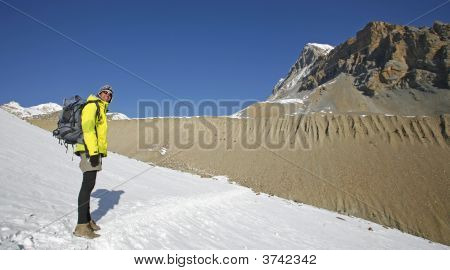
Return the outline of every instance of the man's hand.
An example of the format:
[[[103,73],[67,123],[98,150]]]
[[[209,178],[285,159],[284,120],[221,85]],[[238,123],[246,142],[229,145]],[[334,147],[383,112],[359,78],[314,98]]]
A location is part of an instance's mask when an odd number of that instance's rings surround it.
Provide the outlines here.
[[[99,165],[100,158],[99,155],[92,155],[94,156],[90,156],[89,160],[92,166],[95,167]]]

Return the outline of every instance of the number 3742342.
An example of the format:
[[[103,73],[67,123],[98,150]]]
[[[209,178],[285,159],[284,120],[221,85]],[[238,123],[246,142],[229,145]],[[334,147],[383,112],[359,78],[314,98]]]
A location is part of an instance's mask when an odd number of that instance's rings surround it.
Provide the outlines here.
[[[316,256],[314,255],[263,255],[263,264],[316,264]]]

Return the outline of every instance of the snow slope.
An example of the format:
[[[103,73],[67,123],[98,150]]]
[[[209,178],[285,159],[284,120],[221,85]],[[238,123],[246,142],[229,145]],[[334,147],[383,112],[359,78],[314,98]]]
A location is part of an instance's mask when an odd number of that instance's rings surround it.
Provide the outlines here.
[[[92,216],[102,228],[100,238],[92,240],[73,237],[71,233],[76,222],[77,195],[81,182],[81,173],[78,168],[78,156],[73,158],[49,133],[0,110],[1,131],[0,136],[0,182],[0,249],[219,249],[448,249],[449,247],[410,235],[366,221],[263,194],[257,195],[249,189],[231,183],[223,176],[206,178],[165,168],[154,166],[112,153],[103,161],[104,170],[99,173],[91,204]]]

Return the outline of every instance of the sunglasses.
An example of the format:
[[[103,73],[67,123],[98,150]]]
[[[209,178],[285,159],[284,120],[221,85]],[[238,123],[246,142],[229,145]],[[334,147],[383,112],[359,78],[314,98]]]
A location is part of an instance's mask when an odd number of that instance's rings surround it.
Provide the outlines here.
[[[112,97],[112,92],[108,91],[103,91],[100,93],[106,94]]]

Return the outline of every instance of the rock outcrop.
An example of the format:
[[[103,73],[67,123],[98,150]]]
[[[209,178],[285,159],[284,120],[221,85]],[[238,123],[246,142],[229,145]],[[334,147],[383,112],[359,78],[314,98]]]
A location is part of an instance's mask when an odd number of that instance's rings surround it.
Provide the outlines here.
[[[316,61],[309,75],[301,80],[299,90],[312,89],[334,78],[341,73],[351,74],[356,78],[355,83],[358,89],[364,91],[369,95],[373,95],[378,92],[393,89],[403,89],[412,88],[429,91],[434,87],[438,88],[449,89],[449,78],[450,58],[448,52],[450,43],[449,36],[450,24],[435,22],[431,28],[424,27],[418,28],[407,26],[394,25],[383,22],[370,22],[357,35],[338,46],[326,56]]]

